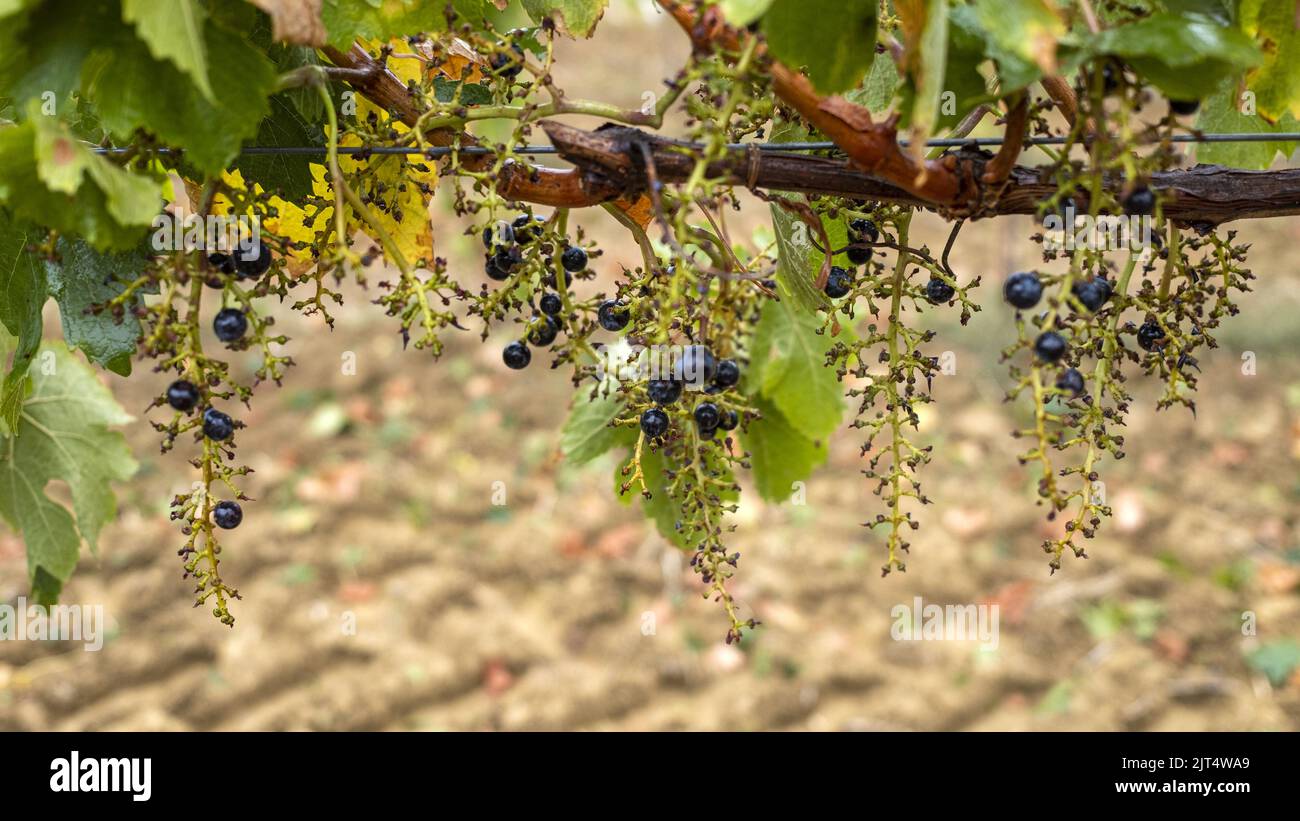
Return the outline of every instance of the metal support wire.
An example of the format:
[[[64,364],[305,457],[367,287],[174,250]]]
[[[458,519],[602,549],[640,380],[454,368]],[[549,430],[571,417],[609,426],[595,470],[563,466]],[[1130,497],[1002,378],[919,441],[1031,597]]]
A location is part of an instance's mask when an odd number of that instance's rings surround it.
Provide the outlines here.
[[[402,146],[340,146],[337,150],[340,155],[402,155],[435,158],[457,153],[468,156],[494,154],[497,150],[486,146],[470,146],[459,148],[444,146],[425,148]],[[1300,142],[1300,132],[1282,132],[1278,133],[1235,133],[1175,135],[1167,139],[1174,143],[1289,142]],[[732,143],[727,146],[732,149],[789,152],[838,151],[837,146],[831,142],[799,142],[779,143],[766,142],[762,143]],[[300,155],[315,156],[328,154],[327,146],[247,146],[240,152],[245,155]],[[938,138],[927,140],[927,147],[999,146],[1005,141],[1002,137],[981,138]],[[514,153],[529,155],[549,155],[559,153],[553,145],[524,145],[513,148]],[[1024,146],[1045,145],[1063,145],[1068,140],[1065,136],[1027,138],[1022,141]],[[100,154],[116,154],[131,150],[126,148],[101,148],[93,149]],[[898,142],[905,147],[909,143],[904,138]],[[163,153],[173,153],[173,149],[162,149]]]

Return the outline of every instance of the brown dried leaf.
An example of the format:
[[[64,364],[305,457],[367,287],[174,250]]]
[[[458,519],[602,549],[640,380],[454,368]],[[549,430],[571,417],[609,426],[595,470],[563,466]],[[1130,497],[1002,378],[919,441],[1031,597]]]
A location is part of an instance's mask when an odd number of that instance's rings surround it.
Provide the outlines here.
[[[273,38],[280,41],[316,47],[325,45],[327,38],[327,32],[321,18],[322,0],[250,0],[253,4],[264,11],[271,17]]]

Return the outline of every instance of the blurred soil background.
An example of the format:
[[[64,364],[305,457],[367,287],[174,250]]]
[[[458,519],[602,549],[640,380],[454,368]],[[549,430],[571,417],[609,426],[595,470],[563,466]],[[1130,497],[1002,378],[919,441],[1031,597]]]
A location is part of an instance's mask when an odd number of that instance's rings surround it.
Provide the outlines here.
[[[1025,408],[1002,403],[1009,377],[997,354],[1015,332],[998,292],[1004,275],[1038,263],[1031,220],[1013,218],[967,225],[951,258],[963,280],[982,274],[985,309],[964,329],[946,311],[925,317],[940,331],[932,352],[954,351],[957,373],[935,380],[936,403],[922,408],[922,439],[936,447],[923,478],[934,505],[922,510],[907,573],[881,579],[882,540],[859,525],[877,512],[852,430],[834,438],[829,463],[808,482],[806,506],[766,506],[746,492],[731,542],[743,555],[733,593],[764,625],[739,647],[724,645],[721,608],[703,598],[685,559],[613,495],[614,455],[576,469],[560,460],[557,443],[573,388],[539,351],[527,372],[509,372],[499,361],[508,326],[480,345],[477,330],[452,336],[442,361],[402,348],[394,325],[354,288],[333,332],[283,310],[278,314],[296,362],[281,389],[261,389],[239,438],[241,457],[254,467],[244,525],[226,537],[223,571],[242,593],[232,630],[193,608],[176,553],[182,538],[167,517],[166,502],[192,482],[185,443],[164,457],[141,411],[168,381],[144,367],[110,384],[136,420],[125,432],[143,468],[120,492],[121,512],[64,592],[68,603],[104,603],[111,632],[101,653],[55,643],[0,643],[0,729],[332,729],[1297,730],[1300,720],[1300,219],[1240,224],[1258,284],[1203,357],[1198,413],[1154,410],[1155,387],[1134,377],[1126,460],[1100,468],[1114,514],[1081,559],[1051,577],[1039,543],[1053,530],[1033,503],[1034,475],[1018,466],[1010,430],[1023,424]],[[558,78],[569,93],[637,107],[684,59],[683,37],[660,15],[616,2],[591,45],[566,46]],[[933,604],[997,603],[1002,627],[995,650],[970,641],[892,641],[890,609],[918,596]],[[482,251],[441,197],[434,211],[439,251],[478,282]],[[606,251],[596,267],[611,276],[640,260],[624,230],[598,210],[580,220]],[[0,602],[26,594],[23,545],[0,531]],[[920,219],[920,240],[941,248],[947,227],[930,215]],[[768,218],[758,203],[735,223],[753,229]],[[495,482],[505,483],[507,505],[491,503]],[[345,351],[356,355],[356,375],[341,373]],[[1244,353],[1255,356],[1256,375],[1243,375]],[[1258,635],[1242,635],[1247,612]]]

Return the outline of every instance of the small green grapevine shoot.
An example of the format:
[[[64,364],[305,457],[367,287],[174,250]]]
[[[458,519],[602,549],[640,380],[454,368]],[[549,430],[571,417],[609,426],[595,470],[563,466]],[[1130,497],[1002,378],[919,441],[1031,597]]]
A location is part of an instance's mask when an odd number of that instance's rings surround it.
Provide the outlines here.
[[[555,83],[558,41],[592,37],[610,0],[322,0],[316,3],[217,0],[11,0],[0,7],[0,513],[25,542],[33,598],[51,603],[116,510],[112,487],[136,469],[117,427],[129,420],[92,367],[126,378],[140,363],[158,374],[159,393],[145,415],[191,488],[170,501],[182,573],[200,605],[228,626],[235,622],[241,527],[259,513],[243,489],[251,470],[239,448],[248,408],[295,364],[276,318],[296,311],[332,329],[345,282],[359,282],[412,356],[440,356],[450,334],[510,335],[499,359],[522,380],[569,377],[576,392],[559,448],[574,465],[615,453],[614,491],[689,556],[703,595],[721,604],[728,643],[758,623],[730,590],[744,551],[731,537],[744,474],[763,501],[779,504],[827,458],[829,439],[848,431],[861,444],[864,540],[880,553],[882,572],[903,571],[919,532],[931,453],[915,432],[941,366],[930,315],[947,311],[965,325],[992,299],[1015,309],[1002,358],[1028,423],[1014,434],[1046,517],[1064,519],[1063,535],[1042,545],[1052,572],[1085,553],[1111,511],[1094,490],[1108,462],[1124,457],[1130,379],[1145,377],[1163,385],[1158,407],[1194,410],[1199,364],[1252,277],[1228,219],[1297,214],[1297,183],[1263,170],[1290,142],[1206,143],[1191,170],[1174,140],[1203,131],[1267,133],[1300,130],[1300,43],[1288,5],[1257,0],[736,0],[642,3],[691,46],[689,58],[640,109],[572,97]],[[967,224],[1009,213],[1035,214],[1041,268],[960,276],[949,262]],[[457,270],[438,254],[430,200],[441,189],[482,251],[481,270]],[[640,264],[617,267],[577,223],[577,212],[618,223]],[[952,224],[944,248],[918,243],[914,226],[922,210]],[[42,308],[56,301],[65,344],[42,340]],[[738,232],[734,213],[757,208],[770,215],[770,229]],[[996,151],[962,141],[980,124],[1001,126]],[[1096,225],[1120,225],[1125,242],[1086,242]],[[255,378],[241,382],[229,362],[254,356]],[[67,508],[45,492],[56,479],[72,491]],[[528,148],[550,142],[561,159],[539,160]]]

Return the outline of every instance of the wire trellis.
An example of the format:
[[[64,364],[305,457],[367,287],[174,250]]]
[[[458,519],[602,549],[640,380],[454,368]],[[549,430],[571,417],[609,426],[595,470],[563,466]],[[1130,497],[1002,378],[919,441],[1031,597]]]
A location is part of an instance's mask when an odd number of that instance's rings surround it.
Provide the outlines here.
[[[487,146],[469,146],[457,148],[448,146],[422,148],[410,146],[341,146],[336,149],[340,155],[402,155],[435,158],[457,153],[467,156],[495,154],[498,150]],[[1173,143],[1300,142],[1300,132],[1280,132],[1276,133],[1231,133],[1175,135],[1167,139]],[[726,146],[731,149],[789,152],[839,151],[833,142],[793,142],[783,143],[761,142],[757,143],[731,143]],[[330,150],[325,146],[247,146],[240,153],[251,156],[266,155],[292,155],[323,156]],[[934,138],[926,141],[926,146],[942,148],[1000,146],[1005,140],[1001,137],[977,138]],[[553,155],[559,153],[554,145],[523,145],[514,147],[514,153],[528,155]],[[1066,144],[1068,138],[1061,136],[1027,138],[1022,141],[1025,146]],[[99,147],[94,151],[104,154],[118,154],[132,149]],[[683,148],[705,148],[702,144],[682,143]],[[907,147],[909,140],[902,139],[899,144]],[[173,149],[163,149],[163,153],[173,153]]]

